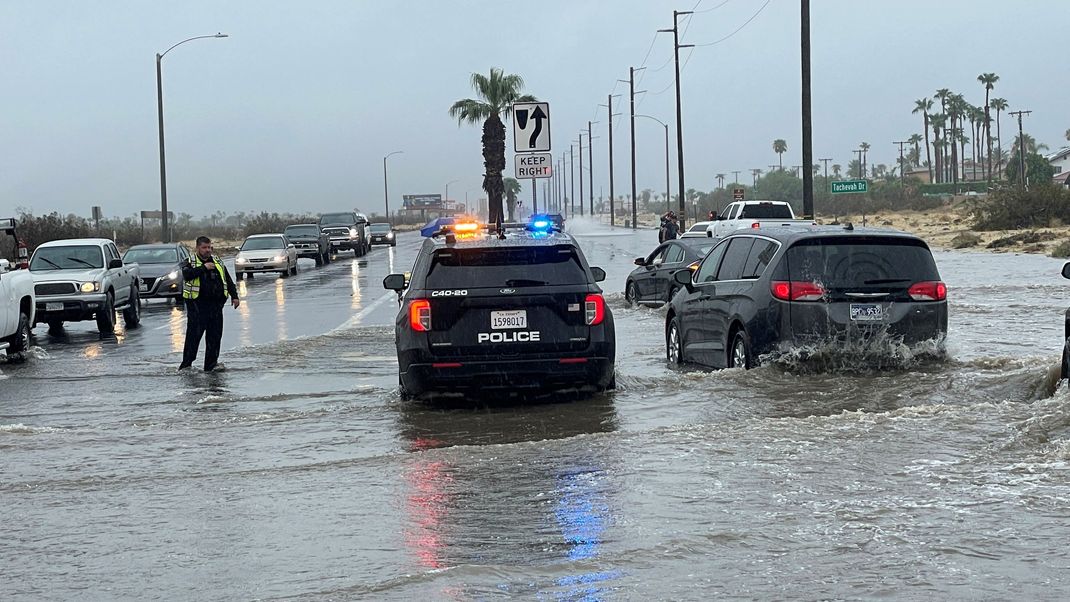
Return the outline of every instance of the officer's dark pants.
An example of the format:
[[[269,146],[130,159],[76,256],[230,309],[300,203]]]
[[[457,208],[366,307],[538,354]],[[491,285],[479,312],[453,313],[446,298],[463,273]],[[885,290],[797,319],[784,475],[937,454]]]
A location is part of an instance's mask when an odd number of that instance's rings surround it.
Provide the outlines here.
[[[205,336],[205,349],[204,370],[209,371],[215,368],[218,361],[223,325],[223,304],[218,301],[203,301],[199,299],[186,301],[187,321],[182,363],[180,367],[189,367],[196,359],[202,336]]]

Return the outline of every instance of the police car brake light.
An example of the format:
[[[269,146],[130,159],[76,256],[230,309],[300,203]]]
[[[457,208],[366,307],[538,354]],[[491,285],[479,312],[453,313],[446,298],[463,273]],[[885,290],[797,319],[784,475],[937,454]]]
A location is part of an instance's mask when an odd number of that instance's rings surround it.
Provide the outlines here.
[[[427,332],[431,330],[431,308],[430,301],[426,299],[415,299],[410,302],[409,311],[409,324],[413,331],[420,332]]]
[[[587,294],[585,301],[585,317],[587,325],[597,325],[603,322],[605,315],[605,303],[602,294]]]

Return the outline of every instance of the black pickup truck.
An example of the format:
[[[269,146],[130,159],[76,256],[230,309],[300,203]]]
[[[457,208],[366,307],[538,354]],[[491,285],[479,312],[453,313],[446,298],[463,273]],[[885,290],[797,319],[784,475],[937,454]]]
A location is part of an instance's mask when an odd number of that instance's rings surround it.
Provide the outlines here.
[[[299,258],[303,257],[313,259],[318,267],[330,263],[331,249],[329,236],[316,224],[297,224],[287,226],[284,233],[295,246]]]
[[[330,248],[332,253],[342,250],[352,250],[357,257],[365,255],[371,249],[368,220],[364,215],[355,212],[322,213],[319,222],[319,226],[322,232],[328,235],[330,242]]]

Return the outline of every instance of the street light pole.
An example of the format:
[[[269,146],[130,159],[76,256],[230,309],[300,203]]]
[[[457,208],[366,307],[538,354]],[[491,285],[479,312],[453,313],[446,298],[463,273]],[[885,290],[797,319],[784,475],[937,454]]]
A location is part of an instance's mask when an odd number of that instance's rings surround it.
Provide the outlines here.
[[[443,203],[442,207],[443,211],[447,205],[449,200],[448,189],[450,184],[459,182],[459,179],[455,179],[450,181],[446,183],[445,188],[445,195],[443,199]],[[468,209],[466,205],[466,211]]]
[[[392,224],[391,216],[389,206],[388,180],[387,177],[387,158],[396,154],[400,154],[404,152],[399,150],[390,153],[384,156],[383,161],[384,187],[384,201],[387,221]]]
[[[629,67],[629,80],[625,83],[629,83],[630,107],[630,127],[631,149],[631,204],[632,212],[631,226],[633,230],[637,228],[636,180],[635,157],[636,146],[635,143],[635,99],[634,78],[635,72],[646,68],[644,67],[637,68]]]
[[[162,53],[156,53],[156,70],[158,101],[158,120],[160,167],[161,205],[161,241],[167,243],[171,242],[170,229],[168,214],[166,178],[165,144],[162,87],[162,60],[164,56],[179,45],[198,39],[213,38],[227,38],[228,34],[216,33],[218,34],[191,37],[175,44]]]
[[[584,214],[583,183],[583,159],[582,136],[582,131],[578,137],[577,143],[579,150],[579,170],[580,174],[579,187],[579,205],[581,218]]]
[[[801,81],[802,85],[801,96],[802,125],[803,193],[804,219],[813,219],[814,215],[812,128],[811,62],[810,27],[810,0],[801,0]]]
[[[669,141],[668,126],[669,125],[656,118],[649,115],[641,114],[635,116],[650,119],[660,124],[664,127],[665,135],[665,167],[666,189],[666,206],[671,207],[670,172]],[[681,190],[681,196],[683,193]]]
[[[593,183],[593,147],[592,124],[597,123],[589,120],[588,123],[588,156],[589,178],[589,190],[590,198],[589,213],[593,219],[594,216],[594,206]]]
[[[609,200],[610,208],[610,225],[615,226],[614,170],[613,165],[613,117],[615,116],[613,112],[612,101],[614,95],[610,94],[607,99],[607,106],[608,120],[608,148],[609,170],[609,188],[610,196]]]

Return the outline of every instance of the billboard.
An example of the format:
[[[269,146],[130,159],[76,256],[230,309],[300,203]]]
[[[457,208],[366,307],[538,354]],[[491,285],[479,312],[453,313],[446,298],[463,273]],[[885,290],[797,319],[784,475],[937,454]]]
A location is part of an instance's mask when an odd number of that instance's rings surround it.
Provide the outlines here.
[[[441,210],[444,208],[442,194],[424,194],[422,195],[403,195],[403,207],[407,210]]]

